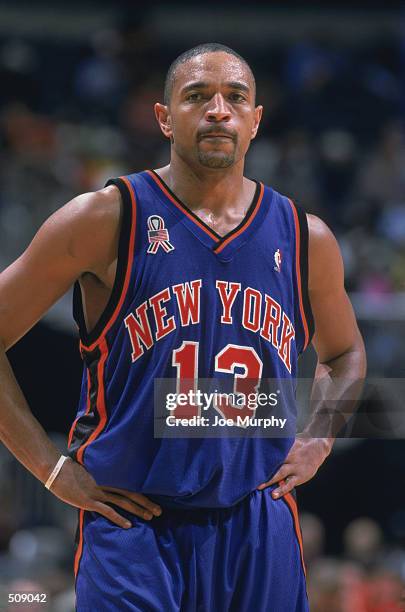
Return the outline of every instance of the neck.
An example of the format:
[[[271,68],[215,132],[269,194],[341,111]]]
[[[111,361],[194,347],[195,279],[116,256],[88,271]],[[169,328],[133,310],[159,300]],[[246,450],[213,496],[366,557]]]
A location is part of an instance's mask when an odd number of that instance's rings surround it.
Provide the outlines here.
[[[173,192],[193,210],[202,208],[211,210],[217,214],[231,206],[244,206],[252,193],[253,182],[243,176],[244,158],[227,169],[212,169],[201,166],[196,169],[185,163],[179,156],[172,152],[171,161],[168,166],[156,170]]]

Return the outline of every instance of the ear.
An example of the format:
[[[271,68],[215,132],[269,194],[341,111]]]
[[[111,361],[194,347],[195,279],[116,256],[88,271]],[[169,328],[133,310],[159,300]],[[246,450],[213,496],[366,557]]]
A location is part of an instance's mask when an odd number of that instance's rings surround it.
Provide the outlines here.
[[[251,139],[255,138],[259,127],[262,116],[263,110],[263,106],[260,105],[255,108],[254,119],[254,123],[252,129],[251,135]]]
[[[171,120],[168,106],[164,105],[160,103],[156,103],[154,107],[155,116],[159,124],[161,130],[165,137],[171,139],[172,137]]]

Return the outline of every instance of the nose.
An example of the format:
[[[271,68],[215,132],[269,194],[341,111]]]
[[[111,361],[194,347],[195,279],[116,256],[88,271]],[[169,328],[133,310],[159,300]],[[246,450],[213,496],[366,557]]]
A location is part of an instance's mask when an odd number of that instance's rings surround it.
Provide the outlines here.
[[[206,112],[206,121],[217,122],[226,121],[230,119],[231,116],[230,109],[221,93],[216,93],[211,99],[207,107]]]

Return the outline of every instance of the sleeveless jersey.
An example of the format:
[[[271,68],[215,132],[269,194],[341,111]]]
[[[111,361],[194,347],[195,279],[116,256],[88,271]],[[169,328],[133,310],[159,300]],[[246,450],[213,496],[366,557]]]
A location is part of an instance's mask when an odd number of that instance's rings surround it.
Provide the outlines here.
[[[289,199],[261,183],[256,183],[256,192],[245,219],[234,229],[222,238],[181,202],[155,171],[145,171],[107,181],[119,188],[122,200],[122,217],[116,277],[110,300],[96,326],[90,333],[86,329],[80,287],[76,282],[74,293],[74,315],[79,327],[81,352],[84,368],[78,413],[69,434],[69,452],[71,457],[85,466],[99,485],[118,487],[142,493],[159,502],[176,507],[226,507],[236,503],[273,475],[283,462],[294,440],[296,415],[295,384],[298,357],[311,341],[313,322],[308,295],[308,230],[306,214]],[[284,402],[289,424],[289,435],[274,437],[154,437],[154,379],[211,379],[219,376],[238,382],[242,378],[256,380],[283,379]]]

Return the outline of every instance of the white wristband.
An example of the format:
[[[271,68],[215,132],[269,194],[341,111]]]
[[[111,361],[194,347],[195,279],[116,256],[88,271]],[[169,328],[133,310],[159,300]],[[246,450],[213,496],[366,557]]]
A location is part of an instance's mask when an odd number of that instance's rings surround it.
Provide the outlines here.
[[[62,455],[59,459],[44,486],[48,489],[50,489],[50,488],[60,471],[64,463],[68,458],[68,456],[66,456]]]

